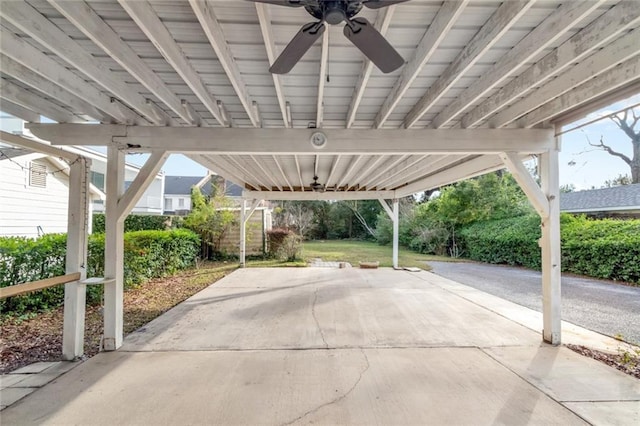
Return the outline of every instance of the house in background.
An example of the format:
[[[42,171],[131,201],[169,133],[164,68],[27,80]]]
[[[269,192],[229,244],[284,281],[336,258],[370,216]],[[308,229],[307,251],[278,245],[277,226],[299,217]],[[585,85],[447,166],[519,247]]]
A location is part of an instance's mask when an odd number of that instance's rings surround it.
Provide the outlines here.
[[[597,217],[640,217],[640,183],[636,184],[624,185],[615,187],[572,192],[560,194],[560,208],[561,212],[580,214]]]
[[[168,215],[187,215],[191,210],[191,191],[193,187],[198,187],[204,195],[212,195],[212,181],[224,191],[225,195],[239,205],[239,201],[242,195],[242,188],[239,186],[216,175],[207,175],[202,177],[192,176],[165,176],[164,193],[164,209],[163,214]]]
[[[46,233],[63,233],[67,231],[68,212],[69,172],[68,164],[64,160],[48,155],[27,150],[0,145],[0,236],[14,236],[37,237]],[[90,193],[93,203],[102,202],[105,198],[105,194],[94,185],[90,185]]]

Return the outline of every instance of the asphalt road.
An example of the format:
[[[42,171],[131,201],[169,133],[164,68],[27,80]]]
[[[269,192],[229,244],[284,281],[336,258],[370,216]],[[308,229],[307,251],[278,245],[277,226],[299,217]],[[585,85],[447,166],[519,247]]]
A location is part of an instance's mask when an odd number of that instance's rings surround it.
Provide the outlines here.
[[[629,342],[640,344],[640,287],[632,287],[606,281],[562,275],[562,316],[564,320],[597,332],[610,336],[621,335]],[[430,261],[429,265],[433,268],[432,272],[455,281],[541,312],[542,303],[541,282],[541,272],[521,268],[475,263],[440,262]]]

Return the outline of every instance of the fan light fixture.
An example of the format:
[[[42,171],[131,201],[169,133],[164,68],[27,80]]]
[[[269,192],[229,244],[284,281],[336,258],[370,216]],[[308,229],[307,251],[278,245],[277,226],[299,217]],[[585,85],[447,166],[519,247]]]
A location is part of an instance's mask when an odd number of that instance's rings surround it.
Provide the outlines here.
[[[325,192],[325,185],[319,183],[318,180],[318,178],[319,177],[315,176],[313,177],[314,181],[310,186],[312,190],[312,191],[317,192],[321,192],[319,193]]]

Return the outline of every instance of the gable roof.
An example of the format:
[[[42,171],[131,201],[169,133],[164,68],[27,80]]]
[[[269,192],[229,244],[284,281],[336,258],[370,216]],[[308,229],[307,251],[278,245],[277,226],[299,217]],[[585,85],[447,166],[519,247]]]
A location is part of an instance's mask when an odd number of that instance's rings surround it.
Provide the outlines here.
[[[191,188],[200,182],[204,177],[192,176],[165,176],[165,194],[170,195],[189,195],[191,192]]]
[[[571,212],[617,211],[640,209],[640,183],[637,184],[625,185],[615,187],[581,191],[568,193],[562,193],[560,196],[560,211]]]

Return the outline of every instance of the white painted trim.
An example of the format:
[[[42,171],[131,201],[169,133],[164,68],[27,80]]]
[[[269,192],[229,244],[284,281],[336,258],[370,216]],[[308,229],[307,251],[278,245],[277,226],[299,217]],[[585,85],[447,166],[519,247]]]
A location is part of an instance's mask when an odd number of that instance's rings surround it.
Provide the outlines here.
[[[124,220],[131,211],[142,196],[144,192],[154,180],[163,165],[170,154],[165,151],[156,151],[151,154],[127,190],[117,201],[117,209],[118,219]]]
[[[537,183],[526,168],[517,154],[508,152],[500,154],[500,157],[530,201],[538,213],[543,219],[549,217],[549,203],[544,194]]]
[[[329,35],[330,31],[325,31],[322,35],[321,55],[320,60],[320,66],[318,84],[318,91],[316,105],[316,128],[323,128],[324,93],[327,71],[329,44]]]
[[[63,158],[71,162],[76,161],[79,157],[78,155],[73,153],[44,143],[6,132],[0,130],[0,141],[7,144],[56,157]]]
[[[393,223],[393,231],[392,254],[393,269],[399,269],[399,203],[398,199],[393,199],[393,215],[392,219]]]
[[[299,192],[291,192],[285,191],[281,192],[273,191],[254,191],[244,190],[243,197],[268,201],[295,200],[324,200],[329,201],[352,200],[375,200],[380,198],[391,199],[396,197],[396,191],[360,191],[338,192],[329,191],[325,192],[315,192],[311,191]]]
[[[13,116],[21,119],[27,122],[40,122],[40,114],[33,111],[15,103],[7,100],[3,98],[1,108],[2,112],[7,113]],[[0,34],[0,38],[2,37]]]
[[[379,203],[380,203],[387,215],[388,215],[389,219],[393,220],[394,216],[394,213],[391,207],[390,208],[387,202],[384,198],[378,198]]]

